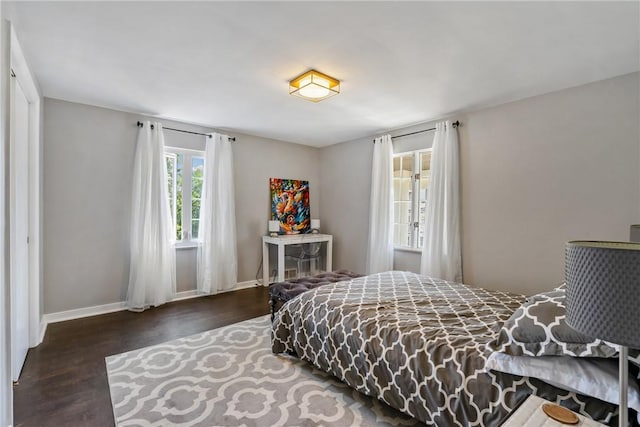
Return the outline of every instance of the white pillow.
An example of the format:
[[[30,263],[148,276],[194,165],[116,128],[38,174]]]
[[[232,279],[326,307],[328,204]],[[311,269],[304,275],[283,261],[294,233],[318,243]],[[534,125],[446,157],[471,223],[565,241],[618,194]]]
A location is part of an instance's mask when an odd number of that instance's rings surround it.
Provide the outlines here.
[[[494,351],[488,358],[485,366],[485,370],[494,370],[520,376],[531,377],[539,379],[558,388],[593,397],[619,406],[619,392],[618,359],[612,358],[578,358],[562,356],[546,356],[542,357],[520,356],[514,356]],[[640,393],[637,382],[630,376],[628,383],[628,406],[636,411],[640,423]]]

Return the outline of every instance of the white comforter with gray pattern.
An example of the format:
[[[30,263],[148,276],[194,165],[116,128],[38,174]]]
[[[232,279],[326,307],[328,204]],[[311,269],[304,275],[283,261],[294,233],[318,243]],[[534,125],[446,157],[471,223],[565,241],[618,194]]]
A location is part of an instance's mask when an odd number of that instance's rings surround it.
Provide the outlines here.
[[[533,393],[553,401],[564,401],[565,405],[601,421],[610,421],[615,408],[600,401],[557,389],[536,379],[484,371],[487,354],[486,344],[495,337],[499,326],[523,303],[525,296],[481,289],[406,272],[393,272],[376,274],[320,287],[302,294],[282,307],[273,321],[272,348],[274,353],[291,353],[332,374],[364,394],[373,396],[429,425],[446,426],[498,426],[512,408],[529,394]]]

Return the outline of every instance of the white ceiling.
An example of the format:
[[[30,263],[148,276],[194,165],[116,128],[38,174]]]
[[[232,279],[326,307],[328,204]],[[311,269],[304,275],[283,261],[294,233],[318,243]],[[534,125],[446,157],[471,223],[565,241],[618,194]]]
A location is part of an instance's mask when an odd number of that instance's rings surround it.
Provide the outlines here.
[[[14,20],[19,39],[45,96],[141,113],[314,146],[324,146],[472,109],[509,101],[640,70],[639,2],[622,2],[151,2],[19,2],[8,4],[9,17]],[[342,80],[342,94],[315,104],[289,95],[287,81],[312,67]]]

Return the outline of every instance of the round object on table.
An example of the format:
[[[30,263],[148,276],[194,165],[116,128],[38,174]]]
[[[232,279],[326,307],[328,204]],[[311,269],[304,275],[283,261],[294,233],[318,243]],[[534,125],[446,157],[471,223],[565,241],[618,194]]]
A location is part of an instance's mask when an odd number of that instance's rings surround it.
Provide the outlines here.
[[[580,421],[577,415],[571,411],[565,408],[558,405],[552,404],[543,404],[542,408],[546,415],[557,421],[562,423],[571,425],[576,424]]]

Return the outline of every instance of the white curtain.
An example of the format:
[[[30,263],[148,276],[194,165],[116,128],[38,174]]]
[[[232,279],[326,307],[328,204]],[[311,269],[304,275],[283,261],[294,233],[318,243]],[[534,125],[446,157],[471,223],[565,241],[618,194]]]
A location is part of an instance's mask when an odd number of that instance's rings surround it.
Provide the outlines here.
[[[367,270],[368,274],[392,270],[393,265],[393,150],[391,138],[388,134],[374,140],[369,219],[369,234],[367,260]]]
[[[235,288],[237,281],[237,252],[235,206],[233,158],[231,143],[228,136],[214,133],[207,139],[200,216],[199,243],[197,257],[197,286],[199,291],[208,294],[214,294],[220,291]]]
[[[424,230],[424,238],[421,262],[421,274],[451,281],[462,282],[460,230],[460,195],[459,172],[459,152],[457,131],[448,120],[436,124],[431,160],[431,177],[428,191]]]
[[[164,138],[162,124],[145,121],[139,131],[134,160],[130,238],[130,273],[127,297],[127,308],[133,311],[141,311],[151,306],[158,306],[173,298],[176,286],[174,236],[168,196],[166,163],[164,152]]]

